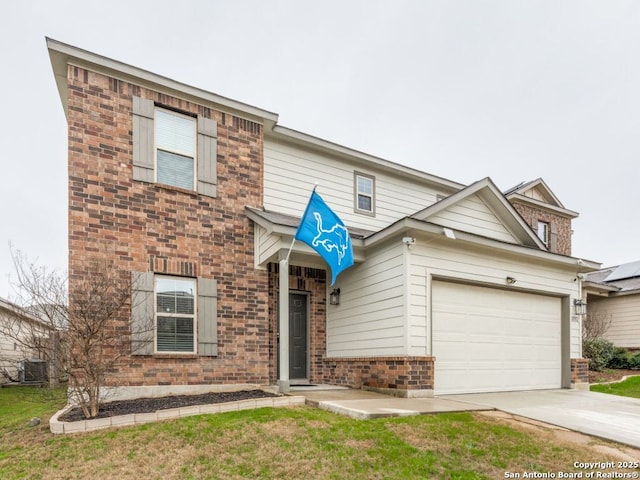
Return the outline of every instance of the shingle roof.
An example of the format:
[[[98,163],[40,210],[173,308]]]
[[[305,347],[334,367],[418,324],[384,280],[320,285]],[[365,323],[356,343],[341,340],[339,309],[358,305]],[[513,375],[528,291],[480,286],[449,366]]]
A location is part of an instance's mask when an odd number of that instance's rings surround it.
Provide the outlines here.
[[[297,228],[300,222],[300,217],[290,215],[286,214],[249,207],[245,207],[250,211],[267,221],[273,224]],[[376,232],[374,231],[347,226],[350,235],[354,238],[362,239]]]

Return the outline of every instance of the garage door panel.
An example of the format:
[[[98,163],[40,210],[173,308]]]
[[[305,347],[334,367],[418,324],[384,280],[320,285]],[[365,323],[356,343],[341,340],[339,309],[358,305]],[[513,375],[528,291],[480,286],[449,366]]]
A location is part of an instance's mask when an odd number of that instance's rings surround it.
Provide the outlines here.
[[[435,390],[437,394],[453,393],[504,391],[543,388],[559,388],[561,384],[561,306],[559,298],[520,292],[439,281],[434,281],[432,287],[433,352],[435,357]]]

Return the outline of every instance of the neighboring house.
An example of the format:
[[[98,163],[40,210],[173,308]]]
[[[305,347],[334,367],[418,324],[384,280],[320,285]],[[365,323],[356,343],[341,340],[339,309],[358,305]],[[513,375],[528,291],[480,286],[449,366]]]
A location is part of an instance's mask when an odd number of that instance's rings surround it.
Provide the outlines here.
[[[38,348],[33,348],[36,342],[40,343],[40,339],[46,338],[50,329],[41,321],[31,313],[4,299],[0,298],[0,383],[18,382],[32,379],[27,370],[27,376],[25,380],[25,361],[28,370],[35,369],[34,364],[39,364],[42,360]]]
[[[107,256],[135,282],[130,320],[134,327],[152,311],[156,329],[133,339],[132,356],[117,371],[118,386],[167,386],[239,383],[274,384],[323,383],[372,388],[405,396],[568,387],[587,383],[586,361],[581,356],[580,318],[574,314],[573,301],[582,297],[577,275],[598,269],[600,264],[553,252],[551,238],[542,241],[518,211],[518,202],[530,210],[529,217],[549,222],[551,235],[554,215],[569,223],[575,214],[566,210],[541,181],[531,188],[548,194],[543,199],[512,191],[513,205],[488,177],[468,186],[341,146],[279,125],[277,115],[48,38],[47,45],[69,129],[69,255],[70,299],[79,281],[90,273],[91,257]],[[322,197],[344,221],[352,235],[355,265],[340,275],[331,289],[326,264],[308,246],[296,241],[288,263],[285,258],[315,182]],[[570,236],[564,239],[562,254],[570,252]]]
[[[611,322],[603,336],[617,346],[633,349],[640,349],[640,261],[629,263],[607,268],[585,275],[583,286],[588,306],[588,315],[598,316],[601,321]]]

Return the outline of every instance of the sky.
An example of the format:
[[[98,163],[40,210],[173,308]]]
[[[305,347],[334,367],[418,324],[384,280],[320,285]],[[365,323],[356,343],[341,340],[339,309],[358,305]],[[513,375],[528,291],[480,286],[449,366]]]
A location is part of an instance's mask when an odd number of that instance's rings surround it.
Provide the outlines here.
[[[11,283],[15,278],[10,250],[19,250],[31,260],[52,269],[67,269],[67,219],[66,123],[46,49],[45,36],[279,114],[278,124],[467,185],[488,175],[503,191],[521,182],[542,178],[566,207],[581,214],[573,223],[573,255],[609,266],[639,260],[640,217],[637,210],[640,199],[640,1],[409,0],[325,0],[318,2],[287,0],[220,0],[142,1],[13,0],[1,3],[0,15],[4,20],[0,35],[0,91],[4,92],[0,131],[2,172],[0,176],[0,297],[13,298]]]

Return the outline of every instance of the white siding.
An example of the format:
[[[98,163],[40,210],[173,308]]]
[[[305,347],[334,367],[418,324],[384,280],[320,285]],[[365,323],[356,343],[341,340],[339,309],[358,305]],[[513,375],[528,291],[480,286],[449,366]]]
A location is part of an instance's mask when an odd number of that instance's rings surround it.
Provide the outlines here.
[[[22,327],[20,322],[13,317],[13,315],[0,311],[0,322],[3,322],[2,329],[6,329],[10,331],[10,337],[0,333],[0,371],[5,370],[12,378],[17,378],[18,372],[17,366],[20,361],[39,357],[37,352],[26,348],[21,345],[21,341],[17,338],[28,338],[29,334],[31,330],[29,326]],[[5,376],[0,374],[0,384],[8,382],[8,380]],[[11,320],[6,320],[6,318],[11,318]]]
[[[361,165],[351,164],[341,158],[334,158],[269,140],[265,140],[264,155],[264,207],[269,210],[292,215],[301,216],[315,182],[319,183],[318,192],[348,226],[373,230],[379,230],[399,219],[412,214],[434,203],[438,193],[443,193],[426,184],[422,185],[381,171],[365,168]],[[354,170],[375,177],[375,217],[354,213]]]
[[[280,237],[276,235],[268,235],[266,229],[254,223],[254,225],[256,252],[256,264],[259,265],[263,264],[273,255],[278,252],[280,245]]]
[[[576,272],[559,270],[556,266],[532,263],[529,259],[520,258],[516,255],[501,254],[488,248],[478,248],[474,250],[468,245],[456,245],[456,241],[436,240],[438,241],[419,239],[410,254],[411,272],[409,323],[411,327],[412,337],[409,342],[411,355],[430,355],[431,339],[427,338],[430,333],[429,290],[432,276],[482,284],[488,286],[506,287],[506,276],[516,277],[514,289],[579,298],[578,283],[572,281]],[[571,321],[570,358],[579,358],[581,354],[579,322]]]
[[[610,327],[604,335],[604,337],[618,346],[630,348],[640,348],[640,294],[603,298],[595,298],[589,297],[588,312],[592,314],[610,315],[611,321]]]
[[[353,267],[341,274],[335,286],[341,288],[341,304],[337,306],[327,305],[327,357],[339,357],[401,355],[405,353],[405,324],[403,246],[399,241],[385,246],[370,255],[365,263]]]
[[[475,195],[461,201],[442,211],[428,218],[428,221],[451,228],[503,241],[514,243],[518,242],[480,197]]]

